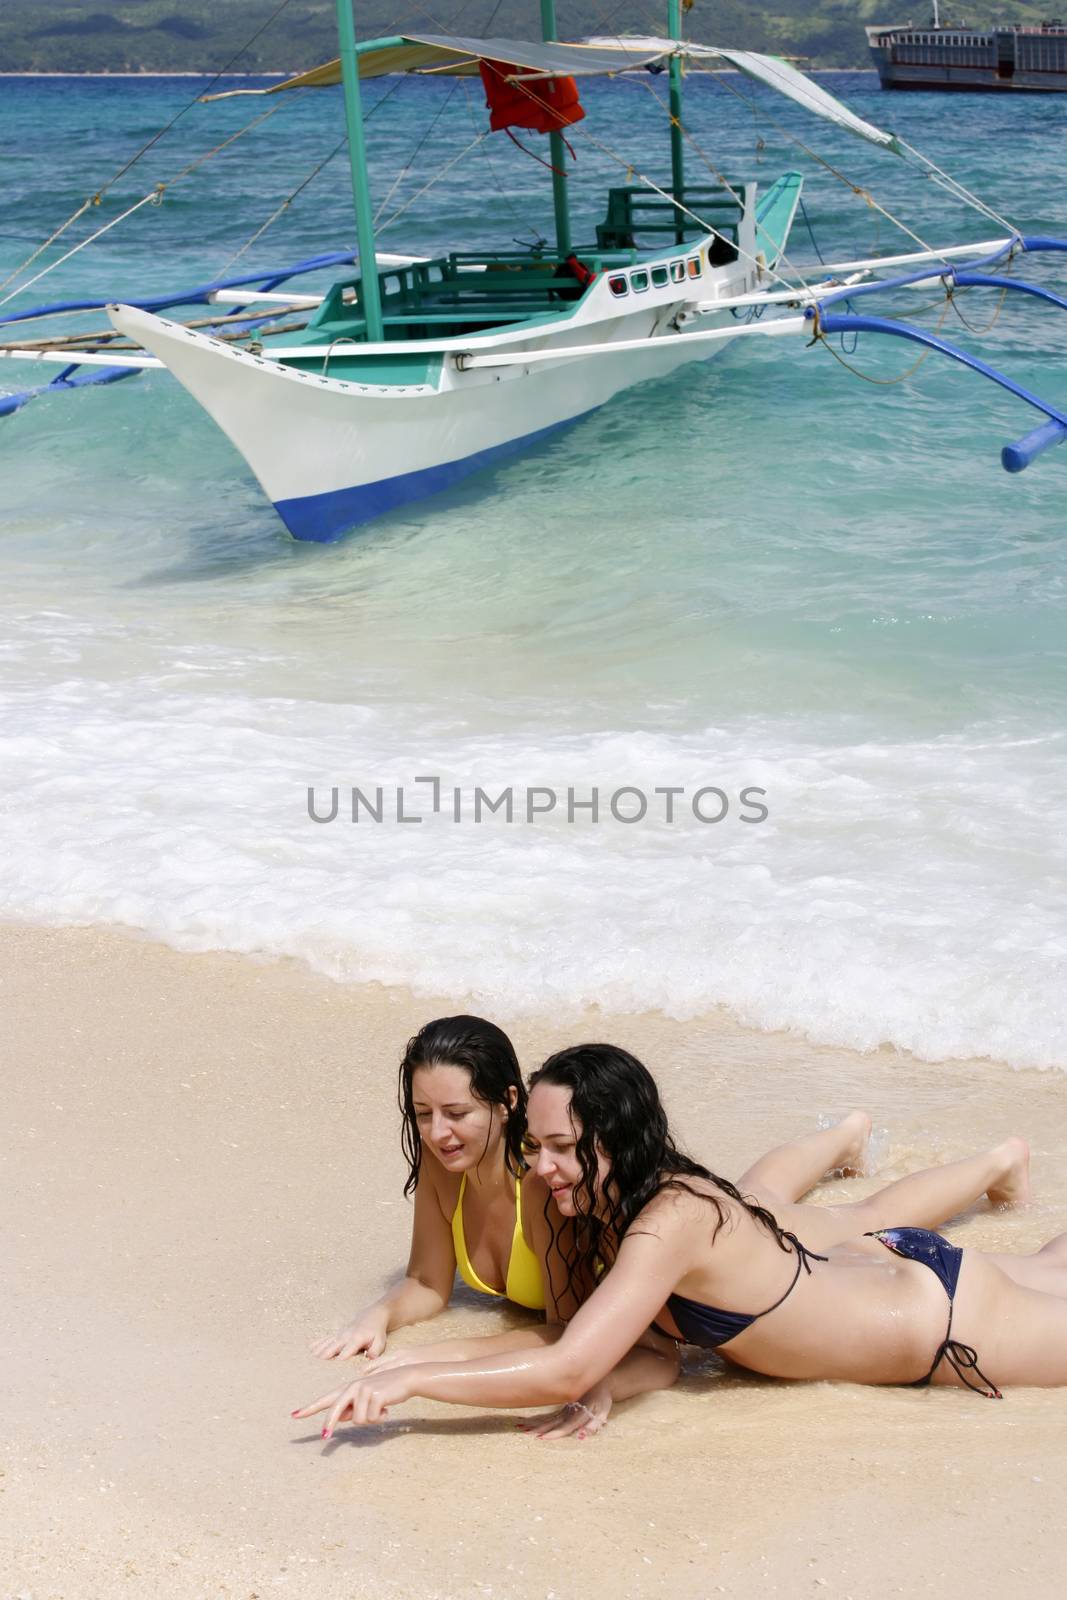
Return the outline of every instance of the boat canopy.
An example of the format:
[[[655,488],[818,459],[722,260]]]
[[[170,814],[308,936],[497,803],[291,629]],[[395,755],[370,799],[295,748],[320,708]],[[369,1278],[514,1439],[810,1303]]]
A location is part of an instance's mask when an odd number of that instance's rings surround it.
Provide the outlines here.
[[[874,144],[902,155],[895,136],[858,117],[833,96],[781,58],[754,52],[654,37],[609,39],[593,38],[575,43],[531,42],[508,39],[406,34],[360,42],[357,47],[360,78],[407,72],[435,75],[476,75],[483,59],[522,69],[510,75],[517,81],[563,76],[614,76],[623,72],[663,69],[673,57],[697,66],[719,60],[793,100],[812,113]],[[341,61],[337,59],[266,88],[232,90],[202,97],[209,101],[241,94],[270,95],[290,90],[334,86],[341,82]]]

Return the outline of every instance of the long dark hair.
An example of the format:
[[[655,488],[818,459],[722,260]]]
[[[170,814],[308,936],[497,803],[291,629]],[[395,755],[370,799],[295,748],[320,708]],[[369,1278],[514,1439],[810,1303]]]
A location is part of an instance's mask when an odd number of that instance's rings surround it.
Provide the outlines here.
[[[508,1112],[504,1133],[505,1168],[517,1178],[525,1168],[521,1153],[526,1127],[526,1091],[513,1045],[501,1028],[486,1020],[469,1014],[436,1019],[424,1025],[409,1041],[399,1068],[398,1100],[402,1116],[401,1144],[409,1169],[403,1192],[407,1198],[416,1188],[422,1160],[422,1140],[415,1113],[412,1084],[414,1072],[419,1068],[450,1064],[469,1071],[473,1096],[487,1105],[503,1107]],[[516,1089],[514,1106],[508,1091]]]
[[[698,1163],[677,1148],[654,1080],[644,1064],[624,1049],[606,1044],[585,1044],[553,1054],[530,1079],[530,1089],[543,1082],[566,1088],[571,1092],[571,1113],[582,1124],[575,1148],[583,1177],[574,1189],[575,1219],[570,1245],[555,1244],[567,1271],[567,1288],[580,1300],[594,1287],[597,1274],[612,1264],[628,1228],[650,1200],[664,1188],[682,1188],[709,1204],[717,1214],[713,1238],[727,1220],[727,1210],[717,1196],[694,1188],[686,1179],[703,1178],[765,1225],[784,1251],[790,1248],[773,1213],[742,1195],[735,1185]],[[607,1214],[596,1216],[597,1145],[611,1163],[601,1195]]]

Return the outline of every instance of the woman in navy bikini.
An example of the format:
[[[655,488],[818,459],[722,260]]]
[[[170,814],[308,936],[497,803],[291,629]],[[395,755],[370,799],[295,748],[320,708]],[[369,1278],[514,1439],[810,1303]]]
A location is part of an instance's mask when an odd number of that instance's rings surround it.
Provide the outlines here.
[[[554,1344],[494,1354],[491,1339],[476,1359],[421,1361],[417,1349],[397,1354],[294,1416],[326,1413],[325,1436],[340,1422],[375,1423],[392,1407],[416,1396],[472,1406],[519,1407],[566,1403],[572,1407],[634,1344],[666,1337],[722,1349],[733,1361],[765,1375],[882,1384],[964,1385],[995,1398],[1001,1385],[1067,1385],[1067,1234],[1030,1257],[963,1252],[924,1228],[885,1229],[818,1249],[792,1231],[790,1211],[778,1216],[676,1149],[652,1077],[636,1058],[611,1045],[590,1045],[559,1052],[533,1077],[529,1101],[527,1159],[549,1188],[559,1214],[573,1220],[569,1247],[555,1267],[584,1302]]]

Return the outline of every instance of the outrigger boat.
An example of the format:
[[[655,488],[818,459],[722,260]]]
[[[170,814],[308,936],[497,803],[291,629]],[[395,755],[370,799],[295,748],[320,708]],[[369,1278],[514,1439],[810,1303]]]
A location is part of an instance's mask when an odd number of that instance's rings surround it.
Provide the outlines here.
[[[253,94],[342,84],[360,265],[319,296],[279,288],[307,272],[356,262],[344,252],[140,302],[106,304],[112,331],[7,344],[0,355],[65,363],[50,389],[118,380],[145,368],[165,366],[196,399],[240,451],[294,538],[324,542],[395,507],[426,496],[590,413],[624,389],[713,354],[736,339],[867,331],[911,339],[960,361],[1043,412],[1044,424],[1002,454],[1012,472],[1067,436],[1067,415],[942,338],[894,319],[858,315],[851,302],[927,279],[941,280],[947,294],[963,286],[1019,290],[1064,307],[1067,299],[991,270],[1025,251],[1067,249],[1060,240],[1026,238],[1004,222],[1001,236],[974,243],[797,269],[785,253],[803,185],[799,173],[786,172],[761,195],[753,182],[686,182],[682,95],[683,67],[732,66],[872,144],[923,164],[928,176],[1000,223],[992,211],[903,141],[861,119],[794,68],[774,57],[689,42],[682,37],[681,0],[669,0],[668,37],[557,42],[553,0],[542,0],[541,42],[408,34],[356,43],[351,0],[336,0],[341,56],[331,64]],[[548,133],[555,217],[555,243],[519,252],[459,253],[431,259],[377,255],[365,153],[360,79],[399,72],[481,76],[495,127]],[[584,117],[576,86],[587,76],[666,71],[669,88],[671,177],[661,185],[647,176],[610,190],[606,216],[588,242],[572,239],[564,133]],[[8,324],[105,306],[84,300],[0,315]],[[194,324],[161,316],[162,310],[201,304],[237,308]],[[15,409],[39,390],[0,399],[0,411]]]

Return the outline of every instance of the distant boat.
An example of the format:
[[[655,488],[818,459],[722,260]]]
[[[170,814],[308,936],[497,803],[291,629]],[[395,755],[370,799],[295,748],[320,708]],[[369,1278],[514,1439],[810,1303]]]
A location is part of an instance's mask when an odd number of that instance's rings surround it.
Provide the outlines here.
[[[927,27],[875,25],[865,29],[883,89],[941,91],[1050,93],[1067,91],[1067,29],[1057,17],[1036,26],[995,26],[985,29],[940,25],[939,7],[935,0],[933,20]]]

